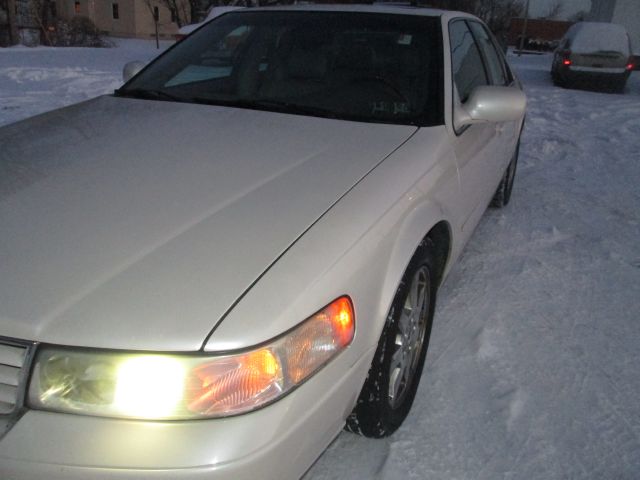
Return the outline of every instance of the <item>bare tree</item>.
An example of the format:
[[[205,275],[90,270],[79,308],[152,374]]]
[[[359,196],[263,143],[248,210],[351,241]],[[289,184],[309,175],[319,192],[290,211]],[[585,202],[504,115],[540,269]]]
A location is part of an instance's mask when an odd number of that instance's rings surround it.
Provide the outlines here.
[[[5,0],[7,15],[7,21],[9,40],[9,45],[14,45],[19,42],[15,12],[16,12],[16,4],[15,0]]]
[[[427,0],[426,4],[439,8],[464,11],[475,15],[484,20],[492,31],[499,37],[508,30],[511,18],[515,17],[522,16],[524,12],[524,5],[522,0],[433,0],[429,1]]]
[[[524,6],[521,0],[483,0],[476,3],[476,9],[475,14],[486,22],[490,29],[498,36],[502,34],[508,30],[512,18],[522,16],[524,12]]]
[[[52,35],[51,0],[31,0],[29,6],[29,14],[32,20],[40,31],[41,41],[46,45],[53,45]]]
[[[218,5],[220,2],[217,0],[189,0],[190,11],[190,15],[191,23],[195,23],[203,20],[209,8],[213,5]]]
[[[159,7],[165,7],[171,12],[172,18],[179,28],[189,23],[191,16],[191,1],[195,2],[197,0],[144,0],[144,2],[152,16],[154,21],[156,32],[156,37],[158,37],[158,28],[160,23],[159,14]]]
[[[162,4],[168,8],[172,13],[176,20],[178,27],[182,27],[186,23],[187,13],[185,7],[186,3],[179,0],[162,0]]]

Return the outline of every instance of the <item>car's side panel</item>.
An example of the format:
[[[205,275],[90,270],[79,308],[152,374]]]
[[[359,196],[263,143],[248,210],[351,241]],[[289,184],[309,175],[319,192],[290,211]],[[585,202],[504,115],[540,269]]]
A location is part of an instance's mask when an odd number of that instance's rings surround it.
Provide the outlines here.
[[[413,253],[434,225],[442,221],[447,224],[452,238],[449,247],[449,255],[446,261],[444,276],[448,273],[448,268],[460,252],[463,241],[461,236],[453,235],[454,225],[458,222],[456,215],[461,198],[458,168],[454,152],[446,142],[441,142],[439,151],[431,148],[431,136],[422,131],[413,137],[406,147],[405,154],[425,163],[427,155],[436,154],[440,159],[429,172],[419,179],[413,189],[414,195],[405,195],[404,204],[399,204],[397,208],[405,208],[407,213],[398,215],[401,219],[393,228],[395,232],[381,297],[380,308],[382,313],[386,315],[393,295]]]
[[[459,166],[462,197],[461,206],[464,209],[459,212],[459,219],[463,221],[456,226],[468,236],[473,229],[482,215],[500,179],[500,168],[503,156],[500,151],[500,144],[496,124],[480,124],[471,126],[459,136],[451,138],[456,158]]]
[[[477,44],[480,48],[480,52],[484,61],[487,66],[492,65],[487,70],[489,74],[491,85],[500,86],[511,86],[519,88],[508,66],[503,52],[498,46],[497,42],[487,27],[477,20],[471,20],[467,22],[471,28]],[[498,170],[503,173],[511,159],[515,149],[520,126],[518,122],[512,122],[503,122],[496,125],[495,124],[500,155],[495,159],[498,163]]]
[[[499,181],[503,167],[504,151],[499,133],[502,126],[494,123],[484,123],[469,126],[453,131],[450,136],[459,169],[462,196],[455,216],[461,221],[455,226],[468,237],[481,217]],[[485,59],[469,27],[468,19],[456,18],[449,22],[446,30],[449,40],[448,52],[450,52],[452,68],[450,72],[451,77],[452,101],[450,108],[453,113],[454,126],[457,113],[463,108],[466,97],[460,98],[464,90],[469,90],[469,85],[489,85],[491,81]],[[461,79],[464,86],[458,85]],[[462,88],[460,95],[457,88]]]
[[[355,307],[356,334],[352,345],[330,364],[335,374],[335,381],[341,381],[339,394],[341,403],[333,409],[342,424],[355,404],[361,386],[364,382],[392,300],[401,277],[412,255],[428,231],[439,221],[452,222],[449,206],[459,200],[459,184],[455,159],[443,127],[434,127],[420,130],[399,149],[373,171],[337,204],[286,253],[243,298],[215,330],[205,346],[206,351],[221,351],[246,347],[263,341],[293,327],[336,297],[348,293]],[[352,365],[366,365],[356,375],[347,372]],[[459,251],[464,240],[456,239],[455,251]],[[352,377],[349,382],[338,380],[347,373]],[[343,374],[333,368],[335,363],[342,365]],[[294,421],[295,417],[292,412],[285,421]],[[312,377],[309,383],[315,385],[318,378]],[[333,417],[323,421],[333,421]]]

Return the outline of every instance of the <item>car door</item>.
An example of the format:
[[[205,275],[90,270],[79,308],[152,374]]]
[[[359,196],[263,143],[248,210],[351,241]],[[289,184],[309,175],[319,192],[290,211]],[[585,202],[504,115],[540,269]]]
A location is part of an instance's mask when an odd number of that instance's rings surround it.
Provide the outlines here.
[[[510,71],[503,54],[497,47],[496,43],[492,35],[484,25],[476,21],[469,21],[468,24],[478,45],[489,75],[489,80],[491,85],[500,86],[512,86],[514,83],[514,78]],[[500,153],[490,160],[496,163],[493,167],[497,170],[498,176],[495,181],[498,182],[511,159],[516,146],[518,135],[519,122],[512,121],[495,124],[496,132],[496,147]]]
[[[496,165],[495,157],[499,152],[496,125],[491,123],[482,123],[456,128],[456,113],[459,108],[464,106],[475,87],[490,85],[489,75],[476,41],[465,19],[454,19],[449,24],[450,50],[451,54],[453,102],[453,121],[454,125],[452,143],[459,170],[461,193],[460,205],[461,209],[461,222],[458,227],[469,236],[489,202],[495,189]]]

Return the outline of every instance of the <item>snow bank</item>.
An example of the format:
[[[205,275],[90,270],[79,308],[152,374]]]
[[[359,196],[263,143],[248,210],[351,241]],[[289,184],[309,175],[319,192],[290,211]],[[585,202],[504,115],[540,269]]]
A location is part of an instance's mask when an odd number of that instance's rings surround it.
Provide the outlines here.
[[[18,46],[4,49],[0,48],[0,125],[10,123],[37,114],[111,92],[122,84],[122,68],[126,62],[134,60],[148,61],[169,46],[172,42],[162,42],[160,51],[155,48],[155,42],[148,40],[124,39],[112,39],[116,48],[78,48],[30,47]]]

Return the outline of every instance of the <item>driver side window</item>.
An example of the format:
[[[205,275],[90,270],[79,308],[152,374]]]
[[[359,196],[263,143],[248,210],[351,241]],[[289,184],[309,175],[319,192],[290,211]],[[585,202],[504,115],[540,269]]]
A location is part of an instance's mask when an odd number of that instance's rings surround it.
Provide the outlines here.
[[[464,20],[461,20],[452,22],[449,27],[450,35],[452,70],[453,79],[459,95],[460,100],[463,104],[467,100],[472,91],[477,87],[489,84],[488,77],[479,51],[472,34]]]

